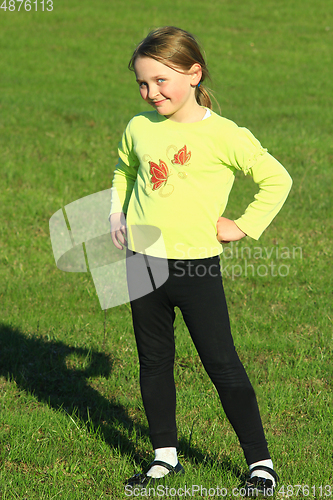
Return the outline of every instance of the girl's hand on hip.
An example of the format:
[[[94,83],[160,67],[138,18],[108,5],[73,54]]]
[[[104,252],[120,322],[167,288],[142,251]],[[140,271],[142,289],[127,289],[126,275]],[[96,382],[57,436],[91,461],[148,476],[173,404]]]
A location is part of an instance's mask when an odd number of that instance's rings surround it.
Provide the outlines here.
[[[127,242],[125,238],[127,237],[126,217],[124,213],[121,212],[112,214],[109,218],[110,222],[110,228],[111,236],[113,243],[118,249],[123,250],[127,246]]]
[[[232,241],[237,241],[241,239],[247,235],[236,225],[234,221],[231,220],[224,217],[219,217],[216,225],[217,229],[217,240],[221,243],[228,243]]]

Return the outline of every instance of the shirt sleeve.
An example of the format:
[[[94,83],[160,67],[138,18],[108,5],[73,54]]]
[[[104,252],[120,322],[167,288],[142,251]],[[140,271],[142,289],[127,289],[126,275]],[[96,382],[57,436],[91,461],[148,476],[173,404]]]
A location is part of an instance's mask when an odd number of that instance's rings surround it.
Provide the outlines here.
[[[236,140],[232,153],[231,162],[234,167],[243,171],[245,175],[249,173],[253,179],[259,186],[259,192],[254,196],[254,200],[247,208],[242,216],[234,221],[237,225],[244,233],[257,240],[275,217],[282,207],[288,195],[292,185],[292,179],[284,167],[262,147],[259,141],[247,129],[239,128],[239,134]]]
[[[131,132],[131,121],[126,128],[118,147],[119,158],[114,173],[111,190],[111,208],[110,215],[119,212],[127,213],[128,204],[136,181],[139,165],[139,161],[135,153],[133,143]]]

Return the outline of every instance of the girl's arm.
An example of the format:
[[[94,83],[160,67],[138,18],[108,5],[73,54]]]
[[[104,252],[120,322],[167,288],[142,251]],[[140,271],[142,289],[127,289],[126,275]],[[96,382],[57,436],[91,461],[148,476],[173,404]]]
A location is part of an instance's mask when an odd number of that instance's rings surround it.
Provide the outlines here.
[[[283,206],[292,185],[292,180],[285,168],[262,147],[260,143],[248,129],[234,125],[224,142],[223,151],[226,151],[226,163],[236,170],[241,170],[245,175],[250,174],[259,186],[259,191],[254,197],[254,201],[248,206],[243,215],[234,221],[219,216],[217,223],[217,239],[221,242],[236,241],[247,235],[257,240]]]
[[[237,226],[235,222],[227,218],[223,217],[219,217],[217,224],[217,238],[220,243],[228,243],[232,241],[237,241],[241,239],[247,235]]]
[[[248,235],[254,239],[258,239],[262,233],[278,213],[286,199],[291,188],[292,182],[291,178],[283,166],[267,152],[263,152],[254,164],[248,171],[252,175],[254,180],[259,186],[259,192],[255,195],[255,199],[247,208],[244,214],[238,219],[233,221],[224,217],[219,217],[217,224],[217,238],[220,243],[227,243],[231,241],[237,241]]]
[[[242,216],[234,221],[238,228],[246,234],[257,240],[281,209],[288,195],[292,185],[292,179],[286,170],[276,159],[267,152],[260,156],[250,170],[253,179],[259,186],[259,192],[254,196],[255,200],[249,205]]]
[[[123,250],[127,246],[126,235],[127,237],[126,217],[123,212],[117,212],[119,213],[114,213],[110,215],[109,219],[110,223],[110,229],[112,241],[116,248]]]
[[[139,163],[134,151],[130,130],[130,123],[124,133],[118,148],[119,158],[114,174],[111,191],[111,208],[109,218],[112,241],[117,248],[122,250],[127,244],[126,239],[127,232],[126,229],[126,214],[131,195],[136,181]]]

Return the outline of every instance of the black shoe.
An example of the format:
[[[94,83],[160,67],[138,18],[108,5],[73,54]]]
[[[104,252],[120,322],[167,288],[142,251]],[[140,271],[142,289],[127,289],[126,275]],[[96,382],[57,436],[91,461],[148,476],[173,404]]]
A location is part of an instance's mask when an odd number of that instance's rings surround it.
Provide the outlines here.
[[[178,462],[176,466],[172,466],[164,461],[154,460],[149,466],[146,473],[138,473],[133,476],[127,480],[126,485],[128,489],[128,487],[135,488],[146,488],[148,484],[151,486],[161,482],[166,478],[176,474],[183,474],[185,473],[184,469],[180,463]],[[147,476],[147,473],[153,465],[159,465],[164,467],[170,471],[167,474],[161,478],[154,478],[150,476]]]
[[[272,480],[256,476],[247,479],[245,486],[246,494],[247,497],[254,497],[258,496],[269,497],[273,496],[274,492],[274,488]],[[279,478],[276,472],[272,469],[268,467],[258,465],[251,469],[250,474],[256,470],[261,470],[267,472],[273,476],[275,480],[275,487],[279,480]]]

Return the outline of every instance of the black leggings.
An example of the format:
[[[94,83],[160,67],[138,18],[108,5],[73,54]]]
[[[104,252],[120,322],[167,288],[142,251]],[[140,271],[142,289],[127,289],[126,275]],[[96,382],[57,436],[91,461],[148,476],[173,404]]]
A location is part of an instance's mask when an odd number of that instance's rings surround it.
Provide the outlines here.
[[[270,458],[254,391],[243,366],[236,352],[231,334],[227,307],[224,294],[218,256],[210,258],[195,260],[168,260],[169,276],[163,285],[153,291],[141,297],[131,301],[132,316],[140,363],[140,383],[143,402],[149,425],[151,441],[154,449],[164,447],[177,447],[176,408],[176,394],[173,371],[175,350],[174,333],[175,306],[179,307],[204,367],[216,388],[225,412],[238,437],[248,464]],[[132,267],[128,272],[130,281],[135,272]],[[131,297],[131,286],[129,290]]]

